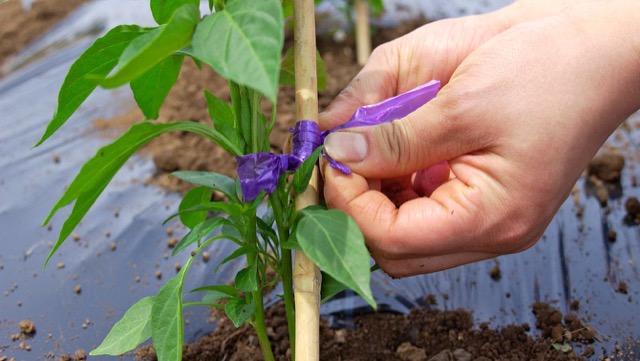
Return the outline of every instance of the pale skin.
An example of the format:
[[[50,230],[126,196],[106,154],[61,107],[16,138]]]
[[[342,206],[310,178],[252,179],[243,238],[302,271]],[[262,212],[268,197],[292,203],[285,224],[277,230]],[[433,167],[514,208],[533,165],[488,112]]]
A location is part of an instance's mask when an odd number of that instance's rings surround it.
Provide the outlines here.
[[[358,106],[374,103],[411,89],[432,79],[439,79],[444,84],[437,97],[407,117],[388,124],[332,133],[325,142],[326,152],[352,169],[353,174],[347,176],[323,163],[325,199],[329,207],[343,210],[353,217],[363,232],[371,255],[385,272],[396,277],[428,273],[527,249],[537,242],[592,157],[617,126],[640,107],[640,4],[635,0],[522,0],[494,13],[435,22],[376,49],[365,67],[319,118],[324,130],[346,121]]]

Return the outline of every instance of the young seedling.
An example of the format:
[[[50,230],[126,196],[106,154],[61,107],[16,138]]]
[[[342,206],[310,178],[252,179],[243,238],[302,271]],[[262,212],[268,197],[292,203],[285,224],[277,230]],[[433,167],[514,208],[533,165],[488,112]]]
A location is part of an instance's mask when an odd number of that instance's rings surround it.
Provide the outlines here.
[[[132,155],[154,138],[171,131],[194,132],[212,141],[238,159],[240,177],[236,180],[214,172],[177,171],[174,176],[197,185],[184,196],[176,215],[189,230],[174,248],[173,255],[185,250],[192,255],[176,275],[165,284],[156,295],[143,298],[131,307],[91,355],[121,355],[151,338],[159,360],[181,360],[183,344],[184,307],[205,306],[222,308],[236,327],[249,322],[255,329],[265,360],[274,360],[266,330],[263,297],[265,291],[281,281],[291,339],[295,338],[292,251],[297,249],[327,274],[324,283],[330,294],[346,287],[354,290],[375,308],[370,286],[370,261],[363,237],[356,224],[344,213],[319,206],[305,207],[309,203],[301,199],[314,172],[314,166],[321,152],[321,143],[299,143],[291,156],[269,154],[269,136],[276,122],[278,88],[281,82],[292,83],[290,58],[281,59],[284,36],[283,4],[279,0],[209,0],[210,14],[201,14],[198,0],[150,0],[150,9],[158,25],[149,28],[132,25],[117,26],[95,41],[73,64],[60,90],[57,109],[38,145],[55,134],[98,86],[109,89],[129,84],[137,103],[147,120],[133,126],[117,140],[99,150],[83,167],[56,204],[43,224],[47,224],[60,208],[75,203],[45,264],[70,235],[118,171]],[[228,80],[231,102],[226,102],[209,92],[205,94],[212,123],[208,125],[188,121],[165,123],[154,122],[165,99],[175,82],[186,57],[203,67],[209,67]],[[200,302],[183,302],[183,284],[194,259],[221,238],[235,243],[238,249],[225,259],[212,260],[206,265],[215,267],[238,258],[244,258],[245,267],[236,274],[232,284],[205,285],[190,291],[203,294]],[[297,43],[304,50],[295,54],[315,64],[315,45]],[[302,4],[297,20],[313,18],[313,7]],[[272,103],[270,116],[265,115],[259,106],[264,97]],[[298,119],[315,119],[317,100],[311,112],[300,111]],[[211,201],[214,190],[224,194],[227,201]],[[268,268],[278,273],[274,280],[267,277]],[[314,74],[314,70],[296,69],[296,73]],[[267,211],[259,215],[258,206],[266,203]],[[306,84],[306,90],[315,92],[316,84]],[[264,167],[272,170],[267,174],[259,172]],[[292,340],[292,358],[297,354]],[[306,123],[295,126],[299,133]],[[314,24],[304,32],[312,33]]]

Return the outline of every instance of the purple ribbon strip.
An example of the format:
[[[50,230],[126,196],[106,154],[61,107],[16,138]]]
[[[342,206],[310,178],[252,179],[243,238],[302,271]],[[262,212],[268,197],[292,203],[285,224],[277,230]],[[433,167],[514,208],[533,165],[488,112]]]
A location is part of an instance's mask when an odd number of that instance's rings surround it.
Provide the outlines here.
[[[322,145],[327,135],[335,131],[356,127],[377,125],[403,118],[425,104],[436,96],[440,87],[440,81],[433,80],[407,92],[375,104],[359,107],[349,121],[330,130],[322,132],[316,123],[308,120],[301,120],[288,130],[293,133],[291,154],[278,155],[264,152],[245,155],[237,157],[238,173],[241,184],[244,200],[251,203],[263,190],[269,195],[276,189],[280,175],[288,171],[295,171],[311,154],[318,147]],[[347,174],[352,173],[349,168],[330,158],[323,152],[324,157],[329,160],[331,166]]]

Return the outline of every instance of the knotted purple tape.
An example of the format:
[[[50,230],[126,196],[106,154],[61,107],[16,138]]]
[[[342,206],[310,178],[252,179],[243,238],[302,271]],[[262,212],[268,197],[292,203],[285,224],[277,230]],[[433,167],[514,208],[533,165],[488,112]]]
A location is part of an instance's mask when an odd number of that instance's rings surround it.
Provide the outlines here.
[[[291,154],[278,155],[271,153],[255,153],[237,157],[238,169],[238,174],[241,184],[244,200],[249,202],[254,200],[264,190],[268,195],[275,190],[280,176],[287,171],[295,171],[311,154],[318,147],[322,145],[326,136],[332,132],[349,128],[377,125],[403,118],[417,109],[435,97],[440,87],[440,81],[433,80],[407,92],[375,104],[359,107],[349,121],[330,130],[322,132],[316,123],[308,120],[301,120],[293,127],[288,130],[293,133]],[[324,157],[329,160],[330,165],[346,174],[350,174],[351,170],[344,165],[332,159],[323,152]]]

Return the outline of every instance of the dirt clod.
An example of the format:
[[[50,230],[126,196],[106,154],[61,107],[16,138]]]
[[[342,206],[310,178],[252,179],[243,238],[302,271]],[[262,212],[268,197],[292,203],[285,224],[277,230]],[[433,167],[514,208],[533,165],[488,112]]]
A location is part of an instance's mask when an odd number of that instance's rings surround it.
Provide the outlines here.
[[[167,239],[167,245],[169,248],[173,248],[178,244],[179,240],[176,238],[171,238]]]
[[[618,292],[622,294],[627,294],[628,292],[628,286],[626,282],[621,282],[623,281],[619,282],[617,292]]]
[[[604,182],[620,182],[621,174],[625,164],[625,159],[623,155],[616,151],[607,151],[600,154],[596,155],[588,165],[588,174],[595,177]]]
[[[74,356],[74,360],[77,361],[86,361],[87,357],[87,354],[85,350],[83,349],[79,349],[75,351]]]
[[[490,276],[493,280],[498,281],[501,279],[502,275],[500,267],[498,262],[496,262],[492,268],[490,272]]]
[[[629,197],[625,202],[625,209],[627,213],[626,217],[628,221],[630,221],[636,224],[640,224],[640,201],[635,197]]]
[[[32,321],[28,320],[23,320],[19,322],[19,327],[22,334],[29,336],[35,334],[36,330],[35,324]]]
[[[406,361],[422,361],[426,360],[426,350],[416,347],[409,342],[405,342],[400,345],[396,351],[396,356],[400,358],[401,360]]]

